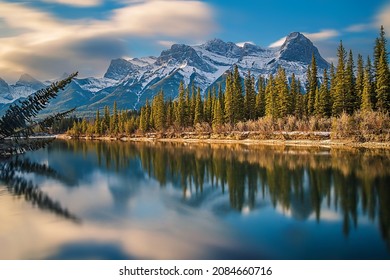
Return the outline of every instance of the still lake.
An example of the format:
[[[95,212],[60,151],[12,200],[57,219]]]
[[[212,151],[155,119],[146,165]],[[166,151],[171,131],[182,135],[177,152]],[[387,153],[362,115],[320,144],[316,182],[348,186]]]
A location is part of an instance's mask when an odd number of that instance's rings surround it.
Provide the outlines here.
[[[390,150],[306,148],[271,146],[225,145],[133,142],[65,141],[57,140],[47,147],[2,164],[13,171],[3,176],[0,185],[0,259],[385,259],[390,259]]]

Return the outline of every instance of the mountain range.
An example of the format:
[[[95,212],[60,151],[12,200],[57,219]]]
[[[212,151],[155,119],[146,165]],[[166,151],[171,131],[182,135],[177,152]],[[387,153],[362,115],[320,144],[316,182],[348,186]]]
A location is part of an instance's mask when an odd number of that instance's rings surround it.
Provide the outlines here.
[[[242,78],[250,71],[257,81],[259,74],[267,77],[271,74],[275,74],[279,66],[284,67],[288,78],[293,73],[304,83],[307,69],[314,53],[318,68],[318,73],[322,73],[324,69],[329,67],[329,63],[322,58],[318,50],[309,39],[299,32],[293,32],[287,36],[283,45],[279,48],[262,48],[256,45],[248,43],[239,46],[231,42],[225,42],[219,39],[214,39],[200,45],[190,46],[182,44],[173,44],[170,49],[162,51],[159,57],[152,56],[127,60],[122,58],[113,59],[103,77],[99,78],[92,77],[88,78],[74,79],[68,87],[55,99],[51,103],[47,111],[61,111],[72,108],[77,106],[77,114],[81,116],[94,114],[97,109],[102,109],[106,105],[112,106],[115,100],[119,109],[136,109],[143,105],[147,99],[151,100],[158,91],[164,90],[165,97],[174,99],[177,95],[179,85],[182,80],[187,85],[193,84],[197,87],[200,87],[203,95],[209,89],[223,83],[227,72],[237,65]],[[41,82],[24,73],[14,85],[10,85],[0,78],[0,112],[5,110],[9,105],[48,85],[50,82]]]

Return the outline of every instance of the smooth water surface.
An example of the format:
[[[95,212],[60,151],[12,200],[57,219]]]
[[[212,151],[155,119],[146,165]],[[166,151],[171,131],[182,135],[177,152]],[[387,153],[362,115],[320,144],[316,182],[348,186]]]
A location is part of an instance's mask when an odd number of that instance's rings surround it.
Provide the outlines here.
[[[348,150],[317,148],[294,148],[263,146],[155,143],[56,141],[49,147],[3,163],[2,180],[0,187],[0,259],[390,259],[390,150]]]

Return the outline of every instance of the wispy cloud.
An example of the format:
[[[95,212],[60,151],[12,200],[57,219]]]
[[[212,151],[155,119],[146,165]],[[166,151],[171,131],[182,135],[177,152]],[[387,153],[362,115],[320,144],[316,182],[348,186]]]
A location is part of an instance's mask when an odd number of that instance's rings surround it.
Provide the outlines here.
[[[166,40],[159,40],[157,43],[162,46],[168,48],[169,48],[174,44],[177,42]]]
[[[372,24],[367,23],[363,23],[361,24],[357,24],[349,26],[343,30],[347,31],[345,32],[357,33],[369,30],[373,28],[375,26]]]
[[[326,40],[340,35],[340,34],[337,30],[331,29],[325,29],[327,30],[322,30],[318,32],[314,33],[309,33],[303,32],[302,34],[308,38],[312,41],[317,41]]]
[[[271,48],[276,48],[282,46],[286,39],[286,36],[285,36],[280,39],[272,43],[267,47]]]
[[[102,4],[102,0],[42,0],[43,2],[54,3],[65,5],[80,7],[88,7],[97,6],[101,4]]]
[[[155,0],[153,1],[144,1],[111,11],[106,20],[88,19],[67,20],[58,18],[48,12],[19,3],[11,3],[0,1],[0,16],[3,26],[13,34],[7,37],[0,37],[0,72],[2,76],[10,76],[25,72],[36,73],[45,78],[60,74],[64,71],[80,70],[82,75],[96,74],[96,69],[104,69],[110,58],[115,58],[115,50],[119,51],[117,56],[132,55],[124,53],[126,43],[123,39],[129,41],[135,37],[142,37],[150,39],[164,37],[181,40],[188,39],[194,40],[205,39],[217,28],[213,18],[213,11],[206,3],[199,1],[185,1],[173,0],[169,1]],[[95,42],[103,42],[107,50],[93,47]],[[156,39],[155,45],[162,43]],[[60,69],[65,66],[73,69]],[[92,54],[97,54],[94,58]]]
[[[387,29],[387,36],[390,37],[390,4],[388,4],[382,9],[381,9],[376,18],[376,20],[375,24],[378,28],[381,25],[383,25],[385,29],[386,31]]]

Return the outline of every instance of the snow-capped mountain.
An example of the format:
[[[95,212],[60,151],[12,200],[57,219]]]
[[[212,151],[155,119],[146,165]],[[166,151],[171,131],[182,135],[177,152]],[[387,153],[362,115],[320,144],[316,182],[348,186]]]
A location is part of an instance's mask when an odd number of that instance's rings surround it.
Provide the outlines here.
[[[214,39],[200,45],[192,46],[181,44],[173,44],[170,49],[162,51],[159,57],[134,58],[129,60],[120,58],[112,60],[103,78],[93,78],[75,79],[71,84],[53,103],[54,107],[62,110],[77,106],[80,114],[91,114],[107,105],[112,105],[115,100],[119,109],[137,108],[145,103],[146,99],[151,99],[160,89],[164,90],[166,98],[176,98],[181,80],[187,85],[193,84],[200,87],[203,93],[219,83],[223,83],[226,72],[230,70],[237,64],[242,77],[246,76],[249,70],[256,79],[261,75],[267,77],[271,74],[275,74],[279,66],[283,66],[288,77],[294,73],[303,83],[306,79],[306,71],[311,62],[312,54],[315,56],[320,73],[330,66],[321,56],[311,41],[299,32],[295,32],[288,35],[283,45],[279,48],[262,48],[258,46],[246,43],[241,47],[231,42],[225,42],[219,39]],[[10,86],[0,78],[0,103],[9,103],[20,97],[25,97],[36,89],[44,85],[26,74],[15,85]]]

